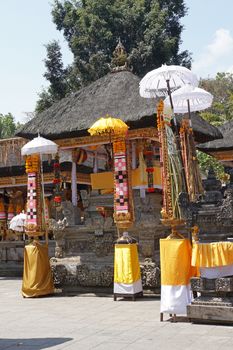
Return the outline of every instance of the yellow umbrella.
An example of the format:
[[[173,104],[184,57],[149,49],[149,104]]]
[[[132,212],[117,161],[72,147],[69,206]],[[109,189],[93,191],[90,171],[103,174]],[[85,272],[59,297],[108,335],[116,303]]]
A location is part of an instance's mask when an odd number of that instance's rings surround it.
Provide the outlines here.
[[[106,114],[106,118],[101,118],[94,123],[88,131],[91,135],[91,136],[96,135],[104,134],[115,135],[121,135],[126,133],[128,129],[128,126],[120,119],[114,118]]]

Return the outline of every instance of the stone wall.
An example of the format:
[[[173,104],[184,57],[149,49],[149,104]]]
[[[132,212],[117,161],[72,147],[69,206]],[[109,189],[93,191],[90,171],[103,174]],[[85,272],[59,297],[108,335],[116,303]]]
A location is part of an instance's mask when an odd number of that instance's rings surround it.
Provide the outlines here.
[[[101,196],[94,192],[91,197],[87,198],[85,224],[70,226],[63,230],[54,232],[55,241],[50,241],[50,250],[51,264],[54,275],[55,285],[61,288],[65,291],[76,291],[80,290],[85,291],[112,291],[113,279],[113,275],[114,243],[118,237],[117,231],[111,215],[104,218],[100,215],[96,209],[97,206],[106,206],[110,213],[113,206],[113,196],[109,195]],[[129,234],[137,239],[138,243],[143,285],[147,290],[159,291],[160,283],[159,254],[159,239],[168,235],[167,229],[160,224],[161,194],[157,193],[148,194],[145,199],[140,198],[139,191],[134,191],[135,218],[135,225],[129,230]],[[8,242],[1,241],[0,244],[0,276],[22,276],[23,264],[23,252],[24,242],[20,241]]]
[[[86,218],[85,225],[74,226],[66,229],[62,235],[62,239],[59,240],[60,244],[56,249],[59,254],[51,262],[56,286],[68,291],[97,291],[112,290],[113,280],[113,275],[114,243],[118,237],[116,228],[111,217],[103,218],[96,210],[96,205],[110,207],[113,205],[113,195],[101,196],[94,194],[89,200]],[[159,239],[168,235],[168,230],[160,224],[160,213],[162,196],[158,193],[149,194],[143,200],[139,195],[139,191],[135,191],[134,195],[135,215],[135,225],[129,230],[129,234],[137,239],[139,247],[139,255],[142,275],[143,287],[154,292],[158,292],[160,287],[159,250]]]
[[[24,241],[0,241],[0,277],[21,277],[23,273],[23,259],[24,245],[25,245]],[[53,257],[55,253],[55,242],[50,240],[49,245],[49,257]]]

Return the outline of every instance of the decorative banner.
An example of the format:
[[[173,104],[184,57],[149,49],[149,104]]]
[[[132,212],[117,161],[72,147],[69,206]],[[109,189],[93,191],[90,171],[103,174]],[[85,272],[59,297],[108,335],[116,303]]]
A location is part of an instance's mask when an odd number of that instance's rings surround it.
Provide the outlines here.
[[[128,184],[127,177],[126,162],[126,158],[125,154],[121,153],[123,154],[118,153],[120,154],[115,154],[114,159],[114,166],[115,172],[114,170],[115,180],[115,189],[116,193],[115,198],[115,206],[116,212],[125,213],[127,213],[129,208],[128,207]]]
[[[40,160],[39,155],[35,154],[27,156],[25,164],[27,174],[28,174],[27,197],[26,223],[25,227],[28,234],[36,234],[37,232],[41,232],[42,226],[42,218],[41,197],[40,199],[41,192],[40,169]]]
[[[146,164],[146,170],[148,178],[148,187],[147,191],[150,192],[154,192],[153,174],[154,170],[153,163],[153,148],[151,144],[152,143],[147,142],[145,146],[144,152]]]
[[[4,221],[5,223],[6,219],[6,214],[4,202],[2,197],[0,200],[0,221]]]
[[[4,203],[3,198],[0,198],[0,236],[2,236],[4,241],[6,235],[6,214],[5,207]]]
[[[55,191],[54,200],[55,206],[60,206],[62,198],[61,197],[61,178],[60,169],[59,156],[60,155],[56,154],[55,159],[53,166],[54,170],[54,176],[53,183],[55,187]]]
[[[49,223],[50,216],[49,209],[49,199],[47,198],[45,198],[45,224],[48,225]]]
[[[132,205],[131,200],[132,196],[130,196],[129,175],[129,170],[127,164],[126,144],[124,139],[113,142],[114,173],[114,220],[118,227],[125,228],[131,226],[133,219],[132,212],[131,214],[132,209]]]
[[[26,228],[26,232],[36,232],[37,230],[37,193],[36,188],[37,190],[36,179],[36,173],[28,173],[28,181],[27,200],[27,209]]]

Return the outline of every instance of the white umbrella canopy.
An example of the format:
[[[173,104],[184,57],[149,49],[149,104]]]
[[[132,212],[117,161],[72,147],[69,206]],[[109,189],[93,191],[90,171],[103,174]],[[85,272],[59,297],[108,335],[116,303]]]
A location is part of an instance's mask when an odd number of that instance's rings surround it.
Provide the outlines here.
[[[162,65],[161,67],[151,71],[146,74],[140,82],[140,86],[139,91],[141,96],[147,98],[153,98],[166,95],[169,93],[168,89],[171,89],[173,91],[186,84],[190,84],[194,86],[198,86],[198,80],[195,74],[191,72],[188,68],[182,66],[172,65]]]
[[[212,105],[213,97],[210,93],[203,89],[196,87],[188,85],[186,85],[171,93],[171,95],[173,103],[173,109],[174,113],[181,113],[179,114],[200,111],[208,108]],[[165,108],[169,108],[170,106],[170,100],[168,95],[164,101]]]
[[[52,141],[44,138],[40,136],[37,137],[30,141],[22,147],[21,152],[22,156],[36,154],[56,154],[58,150],[58,145]]]
[[[9,228],[14,231],[19,232],[23,232],[25,227],[26,215],[25,213],[20,213],[12,218],[9,224]]]
[[[45,200],[44,187],[43,166],[42,159],[42,155],[47,154],[56,154],[58,150],[58,145],[52,141],[44,138],[38,135],[39,136],[35,138],[31,141],[26,144],[22,147],[21,152],[22,156],[30,155],[34,154],[38,154],[40,155],[41,163],[41,174],[42,194],[42,199],[43,207],[44,219],[45,217]],[[48,239],[47,232],[46,230],[46,241],[48,244]]]

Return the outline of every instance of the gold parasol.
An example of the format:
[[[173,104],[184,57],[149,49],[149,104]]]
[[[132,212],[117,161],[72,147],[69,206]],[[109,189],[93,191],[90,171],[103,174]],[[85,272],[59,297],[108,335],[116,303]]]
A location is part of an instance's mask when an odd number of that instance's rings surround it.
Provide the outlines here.
[[[105,119],[102,117],[95,122],[88,131],[91,135],[91,136],[104,134],[115,135],[122,135],[126,133],[128,129],[128,126],[120,119],[111,117],[110,115],[106,115]]]

